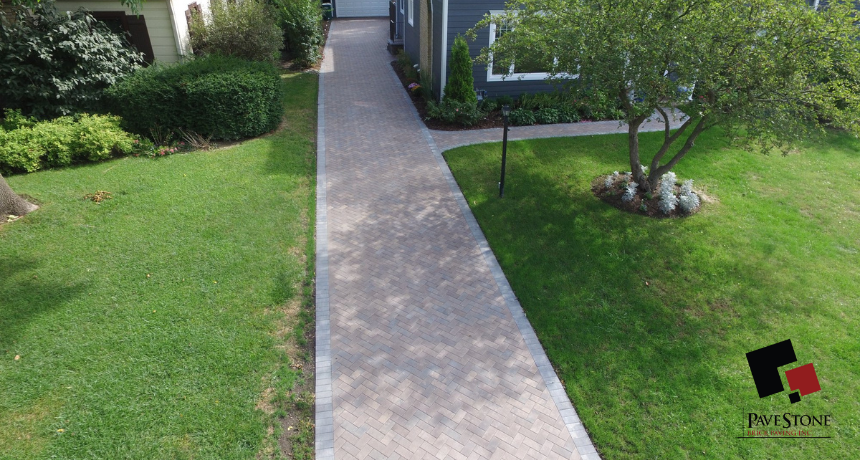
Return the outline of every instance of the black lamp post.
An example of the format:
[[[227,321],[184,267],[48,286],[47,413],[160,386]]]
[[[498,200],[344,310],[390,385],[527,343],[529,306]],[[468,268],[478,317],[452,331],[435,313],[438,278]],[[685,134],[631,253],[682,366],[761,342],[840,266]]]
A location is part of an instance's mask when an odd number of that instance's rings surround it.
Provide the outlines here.
[[[501,176],[499,186],[499,197],[502,198],[503,197],[505,181],[506,155],[507,140],[508,126],[508,118],[511,111],[510,106],[506,104],[502,106],[503,121],[503,148],[502,157]]]

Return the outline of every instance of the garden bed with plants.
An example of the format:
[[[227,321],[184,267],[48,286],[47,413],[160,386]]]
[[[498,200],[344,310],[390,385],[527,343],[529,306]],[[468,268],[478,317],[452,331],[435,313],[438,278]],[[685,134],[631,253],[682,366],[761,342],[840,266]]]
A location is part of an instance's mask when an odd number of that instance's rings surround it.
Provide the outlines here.
[[[486,99],[472,103],[446,100],[441,103],[436,103],[431,91],[406,54],[401,52],[391,64],[424,123],[430,129],[451,131],[496,128],[501,128],[504,124],[501,108],[507,104],[513,109],[508,119],[511,126],[526,126],[538,124],[572,123],[621,119],[623,115],[619,107],[615,106],[614,99],[593,91],[563,91],[559,90],[549,93],[523,94],[517,98],[506,96]]]
[[[689,179],[678,185],[676,175],[672,172],[667,173],[662,176],[656,189],[649,192],[642,192],[630,172],[620,173],[616,171],[611,174],[597,177],[592,183],[591,189],[593,194],[605,202],[617,208],[628,212],[660,218],[677,217],[685,217],[695,213],[700,209],[702,199],[701,192],[693,191],[693,180]]]

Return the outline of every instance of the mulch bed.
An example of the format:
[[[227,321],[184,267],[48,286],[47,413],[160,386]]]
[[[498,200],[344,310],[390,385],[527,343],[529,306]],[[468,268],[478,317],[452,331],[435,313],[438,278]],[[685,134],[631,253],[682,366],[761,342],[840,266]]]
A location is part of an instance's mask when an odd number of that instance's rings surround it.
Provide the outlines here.
[[[497,110],[489,113],[486,117],[474,125],[467,127],[459,125],[453,125],[434,119],[428,119],[426,105],[426,101],[419,95],[411,93],[407,88],[409,84],[402,68],[398,65],[397,61],[392,61],[391,64],[402,84],[404,89],[410,97],[418,112],[427,127],[434,130],[455,131],[495,128],[501,128],[504,126],[501,111]]]
[[[659,197],[656,193],[649,199],[640,192],[629,202],[624,202],[622,199],[625,189],[621,184],[621,181],[617,181],[609,190],[605,186],[605,180],[609,175],[603,175],[594,179],[592,183],[591,190],[594,195],[603,201],[623,211],[635,214],[643,215],[654,218],[675,218],[688,217],[696,213],[701,209],[701,205],[690,213],[685,213],[678,207],[669,214],[664,214],[659,208]],[[699,197],[700,201],[704,204],[705,198],[700,192],[695,192]],[[644,211],[641,207],[642,203],[647,207]],[[680,189],[676,184],[676,192]]]

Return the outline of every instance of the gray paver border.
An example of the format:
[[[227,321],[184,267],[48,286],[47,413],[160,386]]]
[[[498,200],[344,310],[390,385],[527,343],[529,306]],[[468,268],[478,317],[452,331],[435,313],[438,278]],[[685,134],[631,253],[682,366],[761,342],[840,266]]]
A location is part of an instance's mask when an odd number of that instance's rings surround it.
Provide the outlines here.
[[[501,292],[511,314],[532,356],[550,394],[573,440],[577,450],[583,460],[596,460],[600,458],[550,362],[503,272],[448,166],[429,130],[421,119],[419,113],[410,99],[408,103],[414,116],[417,120],[425,137],[457,203]],[[400,82],[394,70],[389,66],[390,74],[394,81],[395,87],[399,87]],[[403,90],[402,97],[409,99],[408,94]]]
[[[321,65],[318,79],[317,138],[316,234],[316,244],[316,314],[315,389],[315,459],[320,460],[331,460],[335,458],[334,451],[331,344],[330,327],[329,268],[327,221],[326,164],[324,85],[324,73]],[[324,48],[323,56],[330,56],[330,46],[328,41]]]

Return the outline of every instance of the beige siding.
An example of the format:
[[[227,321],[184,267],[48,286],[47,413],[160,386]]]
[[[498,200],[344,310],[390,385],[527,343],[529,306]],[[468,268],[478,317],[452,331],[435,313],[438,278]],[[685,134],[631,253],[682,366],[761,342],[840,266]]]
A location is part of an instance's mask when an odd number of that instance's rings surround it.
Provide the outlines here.
[[[177,42],[174,34],[171,14],[167,0],[150,0],[143,3],[140,14],[144,15],[155,59],[162,63],[172,63],[178,61],[180,57],[177,48]],[[96,1],[56,1],[57,10],[74,11],[82,7],[92,11],[124,11],[129,15],[133,14],[130,9],[119,4],[118,0]]]

